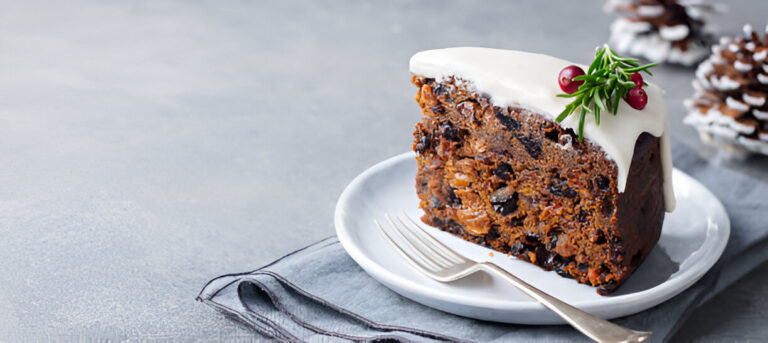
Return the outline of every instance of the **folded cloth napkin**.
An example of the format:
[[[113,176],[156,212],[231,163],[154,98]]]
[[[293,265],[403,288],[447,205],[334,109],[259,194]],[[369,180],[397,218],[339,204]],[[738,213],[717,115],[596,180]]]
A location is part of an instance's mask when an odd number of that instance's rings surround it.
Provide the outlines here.
[[[286,341],[356,341],[365,340],[510,342],[515,341],[561,342],[588,339],[568,326],[532,326],[492,323],[456,316],[415,303],[388,289],[367,275],[346,253],[334,236],[292,253],[268,265],[251,272],[221,276],[209,282],[200,293],[197,299],[238,319],[269,338]],[[640,313],[614,320],[617,324],[634,329],[653,331],[652,341],[668,340],[694,309],[768,258],[768,225],[764,217],[768,212],[768,202],[762,201],[768,193],[768,184],[750,178],[737,172],[712,165],[682,144],[676,144],[673,150],[675,166],[706,185],[724,204],[731,220],[731,236],[721,259],[701,280],[685,291],[660,305]]]

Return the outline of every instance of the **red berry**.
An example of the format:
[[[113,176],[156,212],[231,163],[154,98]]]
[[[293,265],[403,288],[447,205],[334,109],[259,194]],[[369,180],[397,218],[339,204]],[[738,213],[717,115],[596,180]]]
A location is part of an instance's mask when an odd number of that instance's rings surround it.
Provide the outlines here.
[[[568,94],[575,93],[578,89],[584,82],[583,80],[575,81],[572,79],[578,76],[584,75],[586,73],[579,67],[574,65],[570,65],[561,70],[558,76],[558,83],[562,91]]]
[[[635,109],[642,110],[646,105],[648,101],[647,93],[640,87],[635,87],[628,92],[624,99],[631,107]]]
[[[638,72],[630,75],[630,80],[634,82],[637,88],[638,87],[642,87],[644,82],[642,75]]]

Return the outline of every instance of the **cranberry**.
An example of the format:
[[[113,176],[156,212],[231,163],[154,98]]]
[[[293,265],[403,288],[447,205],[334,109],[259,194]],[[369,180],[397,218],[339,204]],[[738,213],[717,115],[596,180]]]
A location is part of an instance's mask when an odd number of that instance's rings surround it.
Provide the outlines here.
[[[642,75],[638,72],[630,75],[630,80],[634,82],[637,88],[638,87],[642,87],[644,82]]]
[[[558,83],[562,91],[568,94],[573,94],[578,90],[579,86],[585,82],[583,80],[579,81],[574,81],[573,78],[586,74],[580,67],[574,65],[570,65],[561,70],[558,77]]]
[[[631,107],[635,109],[641,110],[647,105],[648,99],[646,92],[640,87],[635,87],[628,92],[624,99]]]

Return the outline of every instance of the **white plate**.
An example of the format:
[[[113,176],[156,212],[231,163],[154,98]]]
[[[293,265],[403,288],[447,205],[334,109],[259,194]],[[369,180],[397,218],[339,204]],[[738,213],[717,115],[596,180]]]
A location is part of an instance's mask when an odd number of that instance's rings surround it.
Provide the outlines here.
[[[452,283],[442,283],[431,280],[414,269],[385,241],[374,225],[374,219],[384,222],[384,213],[396,214],[405,212],[415,218],[421,216],[415,189],[416,163],[412,152],[399,155],[374,165],[354,179],[343,192],[337,203],[335,214],[335,226],[340,241],[350,256],[370,275],[394,291],[419,303],[454,314],[484,320],[524,324],[560,324],[564,321],[502,280],[482,272]],[[490,250],[425,225],[431,234],[453,249],[477,261],[492,261],[531,284],[560,299],[600,317],[611,319],[639,312],[659,304],[681,292],[701,278],[719,258],[726,245],[730,230],[729,219],[721,203],[704,186],[679,170],[674,170],[673,179],[677,201],[677,211],[666,215],[660,240],[646,260],[617,292],[609,296],[599,296],[593,288],[543,270],[536,266],[499,253],[489,255]]]

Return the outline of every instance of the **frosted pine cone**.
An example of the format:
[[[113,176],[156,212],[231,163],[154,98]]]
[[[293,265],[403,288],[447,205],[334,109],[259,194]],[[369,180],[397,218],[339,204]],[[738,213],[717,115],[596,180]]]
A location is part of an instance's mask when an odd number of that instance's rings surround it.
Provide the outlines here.
[[[628,16],[616,19],[611,26],[610,45],[619,53],[645,58],[653,62],[664,62],[691,66],[704,59],[707,55],[711,36],[704,31],[704,16],[719,9],[713,6],[688,1],[664,0],[609,0],[605,7],[606,11],[623,13]]]
[[[695,91],[694,96],[685,103],[690,112],[683,122],[697,128],[705,141],[718,143],[717,145],[768,155],[768,59],[768,25],[766,29],[767,33],[762,37],[754,31],[750,25],[744,25],[744,37],[733,38],[723,37],[718,45],[712,46],[712,55],[698,66],[693,84]]]

